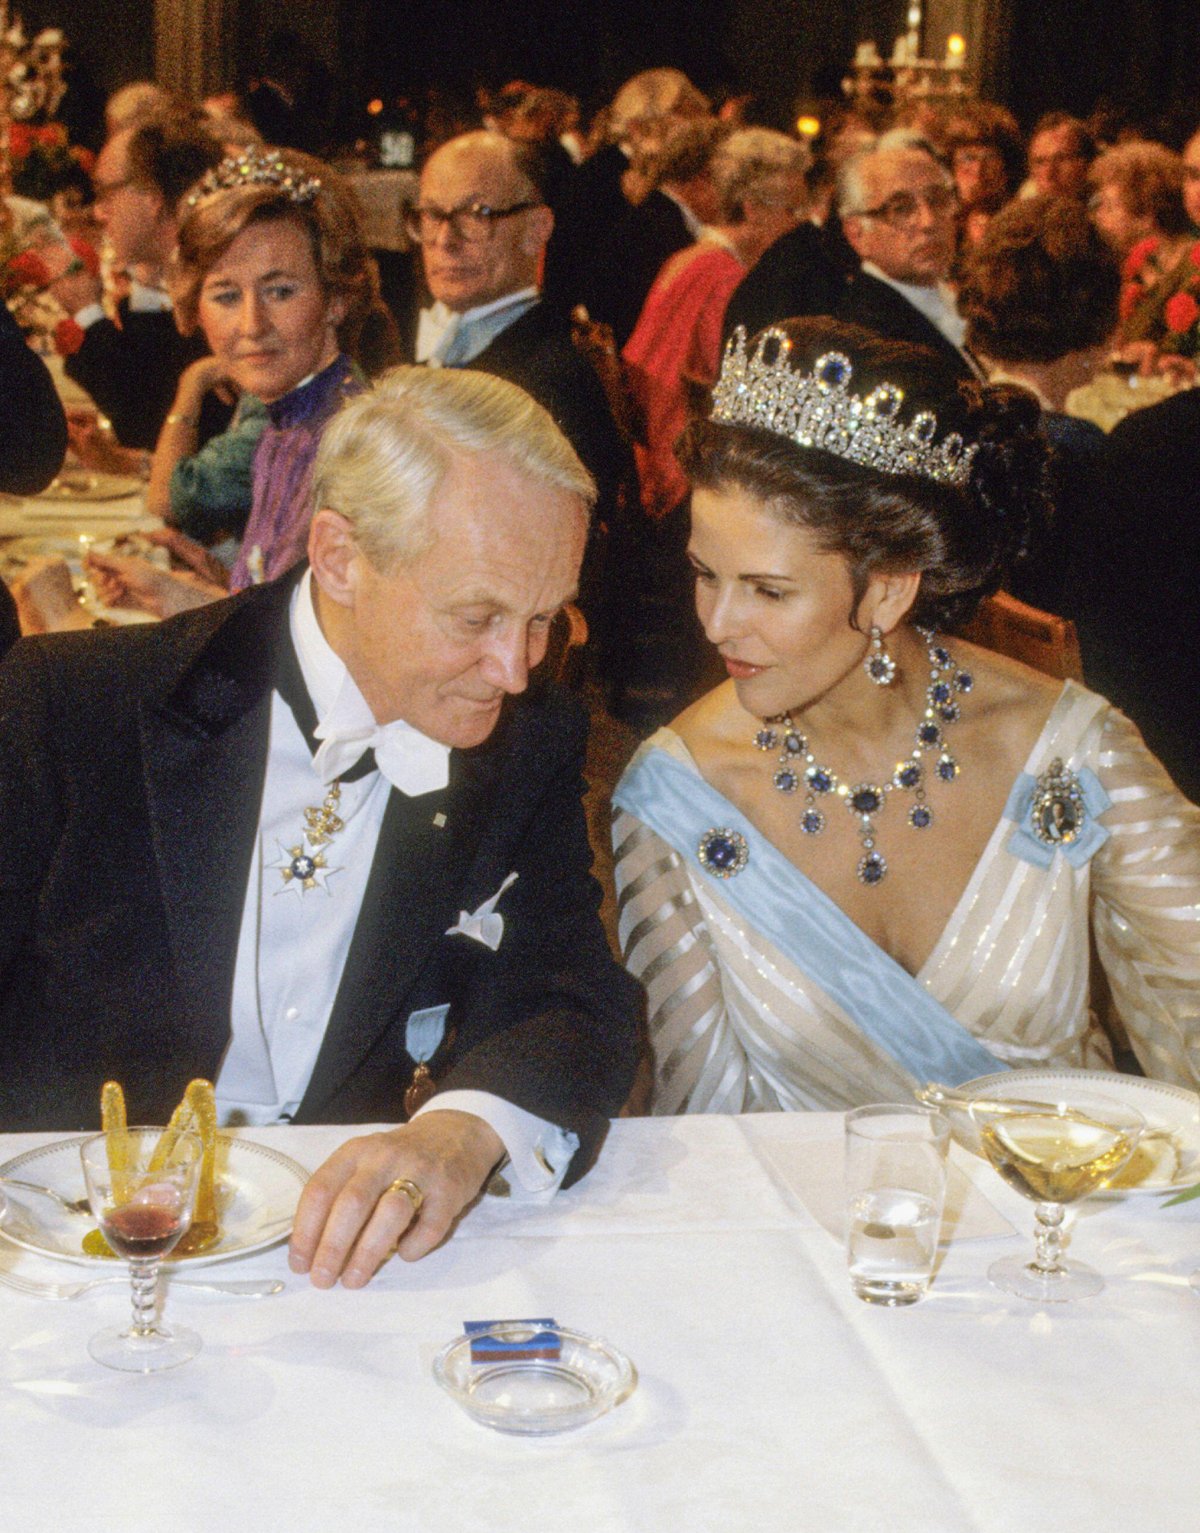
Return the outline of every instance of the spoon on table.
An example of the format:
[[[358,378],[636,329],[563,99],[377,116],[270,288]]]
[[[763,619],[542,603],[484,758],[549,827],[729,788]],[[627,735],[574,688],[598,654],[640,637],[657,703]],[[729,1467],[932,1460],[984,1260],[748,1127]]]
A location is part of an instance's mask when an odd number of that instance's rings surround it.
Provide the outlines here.
[[[0,1176],[0,1187],[6,1186],[40,1194],[49,1197],[68,1213],[90,1215],[90,1206],[86,1196],[75,1200],[70,1200],[53,1188],[6,1176]]]

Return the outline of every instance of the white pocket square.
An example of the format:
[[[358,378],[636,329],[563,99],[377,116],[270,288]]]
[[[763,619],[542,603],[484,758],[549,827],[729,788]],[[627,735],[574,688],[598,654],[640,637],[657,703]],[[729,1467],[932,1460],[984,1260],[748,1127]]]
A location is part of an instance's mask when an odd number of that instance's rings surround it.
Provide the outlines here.
[[[506,890],[516,881],[518,874],[514,871],[508,875],[494,895],[487,899],[473,912],[460,911],[458,921],[447,930],[446,935],[462,935],[482,943],[494,952],[498,950],[504,929],[504,918],[495,911],[495,907]]]

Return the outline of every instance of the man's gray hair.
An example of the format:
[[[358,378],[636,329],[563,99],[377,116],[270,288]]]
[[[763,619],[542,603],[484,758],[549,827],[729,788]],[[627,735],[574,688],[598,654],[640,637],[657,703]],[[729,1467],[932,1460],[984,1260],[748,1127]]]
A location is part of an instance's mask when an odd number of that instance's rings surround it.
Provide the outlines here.
[[[550,414],[516,385],[477,371],[401,366],[382,374],[373,391],[356,397],[341,409],[324,432],[314,461],[313,509],[334,509],[353,525],[356,539],[373,567],[383,571],[417,558],[437,537],[427,514],[439,485],[457,460],[495,456],[539,484],[576,498],[585,511],[597,498],[594,482]]]
[[[741,218],[743,201],[751,198],[761,184],[781,175],[807,173],[811,164],[811,155],[807,145],[780,132],[760,127],[750,127],[733,132],[719,147],[713,160],[712,173],[722,219],[732,223]]]
[[[859,150],[848,158],[842,166],[838,176],[837,205],[839,216],[844,217],[864,212],[868,198],[863,173],[865,164],[876,156],[884,153],[908,150],[926,154],[943,174],[947,184],[951,184],[952,176],[944,160],[928,137],[912,129],[893,129],[877,138],[874,143]]]

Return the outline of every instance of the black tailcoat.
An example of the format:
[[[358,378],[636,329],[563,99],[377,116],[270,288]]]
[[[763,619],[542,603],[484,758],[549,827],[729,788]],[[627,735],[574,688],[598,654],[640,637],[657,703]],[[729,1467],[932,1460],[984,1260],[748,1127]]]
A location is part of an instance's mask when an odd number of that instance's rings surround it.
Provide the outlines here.
[[[230,1006],[239,931],[265,772],[271,693],[288,637],[287,610],[293,580],[287,578],[154,627],[52,636],[17,645],[0,670],[0,1129],[91,1128],[105,1078],[121,1079],[137,1119],[163,1122],[192,1076],[216,1077],[230,1034]],[[405,1051],[405,1022],[412,1011],[449,1003],[450,1034],[433,1067],[442,1087],[490,1090],[581,1135],[571,1178],[584,1171],[631,1081],[638,987],[612,960],[601,928],[580,799],[585,720],[577,704],[551,686],[513,700],[490,740],[474,751],[452,752],[450,785],[443,793],[412,798],[393,790],[333,1012],[297,1122],[399,1121],[413,1062]],[[497,905],[506,925],[498,951],[446,929],[492,896],[513,870],[520,876]]]

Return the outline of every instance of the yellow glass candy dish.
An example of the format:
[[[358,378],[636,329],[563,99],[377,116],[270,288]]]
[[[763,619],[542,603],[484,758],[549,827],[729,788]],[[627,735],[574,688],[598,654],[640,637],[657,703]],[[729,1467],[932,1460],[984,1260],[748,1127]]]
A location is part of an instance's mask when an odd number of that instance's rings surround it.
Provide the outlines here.
[[[194,1133],[201,1139],[203,1151],[193,1219],[189,1229],[172,1251],[175,1259],[199,1254],[216,1243],[220,1235],[215,1198],[217,1138],[215,1095],[213,1084],[204,1078],[191,1081],[160,1138],[151,1158],[151,1170],[161,1168],[170,1162],[172,1153],[181,1133]],[[119,1082],[109,1081],[104,1084],[101,1097],[102,1129],[105,1134],[128,1127],[124,1092]],[[116,1258],[99,1229],[90,1231],[82,1240],[82,1249],[88,1256]],[[116,1187],[125,1168],[110,1159],[110,1166]],[[122,1143],[118,1136],[113,1142],[114,1147]],[[121,1153],[114,1148],[109,1155]]]

